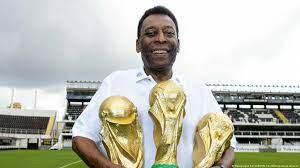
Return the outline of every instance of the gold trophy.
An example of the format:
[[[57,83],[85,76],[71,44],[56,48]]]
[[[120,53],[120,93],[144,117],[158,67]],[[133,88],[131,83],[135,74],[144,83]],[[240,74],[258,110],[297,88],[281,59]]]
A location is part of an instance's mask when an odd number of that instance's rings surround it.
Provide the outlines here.
[[[154,142],[157,149],[156,153],[155,162],[152,168],[178,168],[177,161],[177,147],[181,136],[183,119],[185,115],[185,109],[186,97],[182,89],[172,81],[168,80],[157,84],[152,90],[150,94],[150,106],[149,113],[154,123]]]
[[[140,126],[136,108],[130,100],[125,97],[121,96],[111,96],[103,101],[100,107],[99,112],[99,119],[100,117],[102,127],[100,133],[102,137],[102,141],[107,152],[108,156],[112,163],[123,166],[127,168],[139,168],[143,167],[144,160],[143,155],[143,144],[141,126]]]
[[[221,159],[222,155],[230,146],[230,141],[233,135],[234,129],[233,125],[231,121],[225,114],[219,113],[208,113],[200,120],[197,126],[194,139],[193,158],[193,168],[210,168]]]

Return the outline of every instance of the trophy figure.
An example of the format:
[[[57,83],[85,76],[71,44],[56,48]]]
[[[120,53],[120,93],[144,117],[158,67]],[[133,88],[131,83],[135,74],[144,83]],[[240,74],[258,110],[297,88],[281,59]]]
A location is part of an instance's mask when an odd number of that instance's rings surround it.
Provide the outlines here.
[[[121,96],[111,96],[103,101],[100,107],[99,112],[99,117],[101,121],[101,125],[102,127],[100,133],[102,137],[102,141],[103,143],[109,158],[112,163],[123,166],[127,168],[139,168],[143,167],[144,160],[143,155],[142,133],[137,113],[137,109],[131,101],[125,97]]]
[[[155,162],[152,168],[178,168],[177,161],[177,147],[181,136],[183,119],[185,115],[185,109],[186,97],[182,89],[172,81],[168,80],[157,84],[152,90],[150,94],[150,106],[149,113],[154,123],[154,142],[157,149],[156,153]]]
[[[194,139],[193,158],[193,168],[209,168],[211,167],[220,160],[224,151],[230,147],[230,141],[233,135],[234,129],[233,125],[231,121],[225,114],[219,113],[208,113],[200,120],[197,126]]]

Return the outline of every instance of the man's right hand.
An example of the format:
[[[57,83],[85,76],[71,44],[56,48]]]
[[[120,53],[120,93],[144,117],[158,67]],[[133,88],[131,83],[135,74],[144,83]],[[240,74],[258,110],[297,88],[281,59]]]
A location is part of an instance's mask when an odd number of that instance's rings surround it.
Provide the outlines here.
[[[119,165],[116,165],[112,163],[102,155],[100,151],[98,149],[94,141],[90,140],[90,139],[78,136],[72,139],[72,148],[77,155],[91,168],[125,168]]]

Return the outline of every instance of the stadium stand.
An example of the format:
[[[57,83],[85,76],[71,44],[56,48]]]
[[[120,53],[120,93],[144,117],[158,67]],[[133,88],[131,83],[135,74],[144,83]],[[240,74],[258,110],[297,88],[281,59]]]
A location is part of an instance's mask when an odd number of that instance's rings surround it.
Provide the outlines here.
[[[53,129],[55,121],[56,115],[56,111],[50,110],[40,110],[32,109],[34,110],[16,109],[0,109],[0,149],[39,149],[42,145],[44,141],[48,141],[53,139]]]
[[[297,111],[289,110],[282,110],[281,112],[285,117],[288,121],[290,123],[299,123],[300,121],[300,117],[299,113],[295,112]]]
[[[101,82],[97,81],[67,81],[67,85],[66,89],[67,93],[66,98],[68,103],[67,104],[66,112],[62,122],[63,126],[63,129],[60,135],[59,134],[58,142],[49,149],[55,150],[59,150],[65,148],[70,148],[72,144],[72,128],[75,121],[79,116],[81,113],[85,108],[89,102],[99,86],[100,86]]]
[[[284,123],[286,124],[291,123],[295,124],[300,122],[300,116],[298,112],[291,110],[284,110],[264,109],[226,109],[228,110],[223,110],[225,114],[226,114],[231,118],[233,122],[257,123],[267,122],[270,123]]]
[[[28,131],[27,134],[45,134],[48,124],[50,117],[42,117],[28,116],[24,116],[4,115],[0,115],[0,127],[3,128],[8,128],[6,129],[1,129],[0,131],[3,133],[20,133],[16,131],[19,130],[30,130],[32,131]],[[9,130],[9,132],[2,132],[6,130]]]
[[[300,117],[299,113],[300,103],[300,86],[289,86],[285,85],[281,86],[275,85],[246,85],[224,84],[208,84],[221,107],[224,113],[228,115],[233,122],[235,129],[235,135],[238,143],[236,151],[245,152],[300,152]]]
[[[67,109],[67,113],[66,114],[68,115],[65,115],[65,119],[68,120],[76,120],[78,116],[79,116],[86,106],[82,105],[69,105]]]
[[[255,123],[265,123],[263,122],[272,123],[277,123],[282,121],[275,115],[275,114],[274,110],[270,109],[226,109],[228,110],[223,110],[225,114],[226,114],[230,117],[233,122]]]

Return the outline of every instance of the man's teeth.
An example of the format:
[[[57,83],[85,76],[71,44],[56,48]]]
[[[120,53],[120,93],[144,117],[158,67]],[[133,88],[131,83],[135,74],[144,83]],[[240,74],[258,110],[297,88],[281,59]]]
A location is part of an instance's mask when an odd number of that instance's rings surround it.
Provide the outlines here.
[[[156,50],[152,52],[155,54],[166,54],[168,52],[165,50]]]

